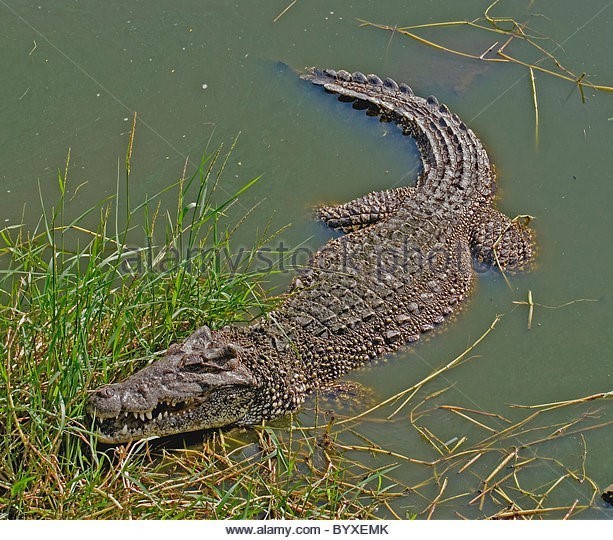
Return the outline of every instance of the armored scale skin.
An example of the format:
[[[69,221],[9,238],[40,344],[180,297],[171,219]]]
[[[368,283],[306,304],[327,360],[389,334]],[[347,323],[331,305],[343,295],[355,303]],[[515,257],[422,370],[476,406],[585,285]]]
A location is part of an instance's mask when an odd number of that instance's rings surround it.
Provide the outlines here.
[[[327,243],[312,259],[308,268],[295,277],[282,306],[254,324],[212,332],[204,326],[182,344],[170,346],[165,356],[121,383],[107,385],[91,394],[88,406],[101,441],[111,443],[230,425],[250,425],[295,411],[311,391],[326,384],[367,361],[420,339],[457,311],[470,292],[474,276],[473,259],[504,269],[519,269],[533,257],[532,235],[523,225],[498,212],[493,206],[494,176],[485,148],[473,132],[434,97],[416,97],[409,86],[372,75],[310,68],[301,77],[384,121],[395,122],[404,133],[415,138],[424,166],[415,186],[368,194],[347,204],[320,208],[319,217],[330,226],[347,233]]]

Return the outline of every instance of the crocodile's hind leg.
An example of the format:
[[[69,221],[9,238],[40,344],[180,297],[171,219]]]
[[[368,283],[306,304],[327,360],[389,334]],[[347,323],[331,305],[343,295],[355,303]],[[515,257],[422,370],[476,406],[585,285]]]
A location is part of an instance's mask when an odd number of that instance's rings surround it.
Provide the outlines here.
[[[371,225],[385,219],[395,212],[402,202],[414,192],[414,187],[403,186],[395,189],[373,192],[346,203],[334,206],[321,206],[317,212],[317,217],[330,227],[348,233]]]
[[[328,383],[317,389],[312,396],[311,400],[316,410],[337,416],[344,416],[353,415],[366,409],[375,404],[376,398],[374,391],[370,388],[357,382],[344,380],[340,381],[336,380]]]
[[[523,268],[534,256],[534,245],[533,234],[523,222],[517,219],[512,219],[493,208],[489,207],[483,211],[481,219],[477,220],[477,224],[471,229],[471,247],[473,255],[479,263],[490,266],[495,266],[503,270],[517,270]]]

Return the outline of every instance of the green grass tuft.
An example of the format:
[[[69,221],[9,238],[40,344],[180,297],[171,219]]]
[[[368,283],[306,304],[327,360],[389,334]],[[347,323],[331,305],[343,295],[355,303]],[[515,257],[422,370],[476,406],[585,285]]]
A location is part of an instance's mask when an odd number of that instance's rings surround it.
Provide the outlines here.
[[[41,201],[42,216],[36,227],[12,226],[0,230],[0,472],[0,518],[172,518],[341,517],[370,515],[373,503],[368,486],[348,484],[349,469],[337,458],[335,467],[304,467],[318,450],[316,445],[281,440],[268,428],[258,432],[258,440],[226,442],[223,433],[199,440],[200,448],[166,451],[163,446],[142,442],[110,449],[98,447],[83,410],[89,389],[127,376],[155,358],[157,353],[205,323],[215,327],[253,319],[276,303],[264,295],[262,284],[275,269],[258,270],[253,266],[258,245],[244,256],[237,272],[222,255],[232,252],[231,238],[237,225],[230,226],[223,213],[257,178],[217,204],[216,188],[229,158],[220,150],[202,158],[195,173],[131,208],[129,201],[133,130],[126,158],[125,180],[117,182],[116,195],[70,219],[69,183],[70,153],[63,171],[58,172],[59,199],[51,209]],[[162,200],[173,188],[176,192],[176,212],[164,212]],[[129,247],[133,238],[146,238],[139,249]]]

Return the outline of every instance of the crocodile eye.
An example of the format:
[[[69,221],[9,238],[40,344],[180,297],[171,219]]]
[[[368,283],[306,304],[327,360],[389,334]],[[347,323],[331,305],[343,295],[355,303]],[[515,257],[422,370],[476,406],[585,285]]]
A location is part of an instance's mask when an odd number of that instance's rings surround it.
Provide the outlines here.
[[[202,373],[211,371],[210,367],[206,361],[199,355],[195,355],[191,356],[187,356],[182,358],[179,364],[179,368],[183,371],[193,373]]]
[[[237,348],[229,345],[219,348],[209,349],[201,353],[184,355],[178,365],[178,369],[183,372],[192,373],[219,373],[235,369],[237,362]]]
[[[209,358],[203,354],[184,356],[179,363],[179,367],[180,371],[190,373],[219,373],[228,369],[227,362],[220,363],[214,359]]]

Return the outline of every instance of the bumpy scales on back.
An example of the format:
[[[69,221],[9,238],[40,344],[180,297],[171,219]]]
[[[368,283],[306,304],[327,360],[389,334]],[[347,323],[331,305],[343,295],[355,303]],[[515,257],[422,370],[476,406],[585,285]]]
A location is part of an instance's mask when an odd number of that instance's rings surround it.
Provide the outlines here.
[[[319,217],[329,225],[347,233],[327,243],[313,258],[307,270],[296,276],[281,307],[253,325],[212,332],[204,326],[181,344],[171,346],[164,357],[122,382],[103,387],[91,394],[88,410],[94,416],[100,440],[112,443],[229,425],[248,425],[281,416],[297,409],[312,390],[321,387],[368,360],[413,342],[445,321],[468,297],[474,277],[473,260],[507,269],[521,268],[533,255],[531,232],[493,208],[494,176],[485,148],[473,132],[434,97],[416,97],[409,86],[372,75],[311,68],[301,77],[340,96],[341,100],[398,125],[403,132],[416,140],[424,165],[415,187],[404,187],[370,194],[345,204],[320,208]]]

